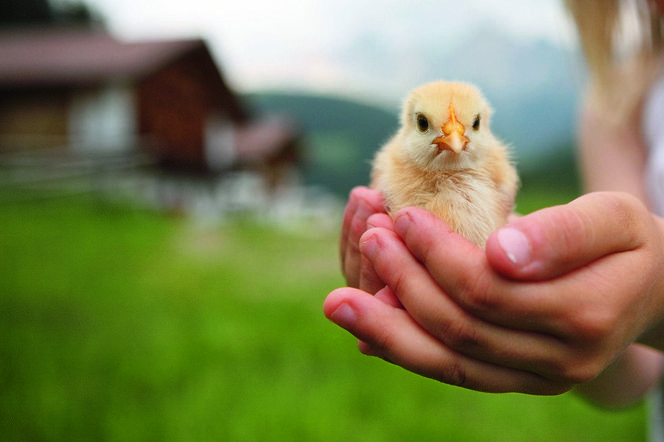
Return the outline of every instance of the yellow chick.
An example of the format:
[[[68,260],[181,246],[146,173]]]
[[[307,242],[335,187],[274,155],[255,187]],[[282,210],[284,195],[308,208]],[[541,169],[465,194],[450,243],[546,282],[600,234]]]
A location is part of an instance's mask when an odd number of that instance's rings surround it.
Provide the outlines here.
[[[411,92],[403,106],[400,130],[375,154],[370,187],[382,191],[388,213],[393,214],[404,207],[417,206],[427,209],[442,219],[455,231],[483,248],[491,231],[506,223],[508,215],[512,212],[519,179],[515,169],[509,159],[507,148],[493,136],[489,127],[491,108],[477,88],[468,84],[440,81],[424,85]]]

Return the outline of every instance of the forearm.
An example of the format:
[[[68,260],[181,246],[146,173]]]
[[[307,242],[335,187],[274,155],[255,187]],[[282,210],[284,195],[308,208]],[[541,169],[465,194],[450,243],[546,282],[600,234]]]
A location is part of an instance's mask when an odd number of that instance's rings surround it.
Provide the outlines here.
[[[664,358],[659,351],[637,344],[633,344],[610,366],[596,378],[592,381],[576,386],[574,391],[589,401],[603,407],[616,409],[629,406],[637,402],[659,382],[662,372]]]
[[[654,277],[648,277],[648,275],[642,275],[643,280],[652,281],[648,291],[642,295],[650,298],[652,307],[650,317],[646,325],[645,331],[641,334],[637,340],[638,343],[651,347],[664,353],[664,284],[663,269],[661,267],[656,268]],[[652,239],[651,246],[654,249],[664,250],[664,219],[652,214],[651,215],[654,225],[659,234],[659,241],[655,238]]]
[[[584,190],[588,192],[601,191],[620,191],[630,193],[648,205],[644,184],[644,174],[646,157],[639,131],[639,124],[635,121],[619,125],[607,121],[590,107],[584,109],[580,123],[579,137],[580,163],[583,179]]]

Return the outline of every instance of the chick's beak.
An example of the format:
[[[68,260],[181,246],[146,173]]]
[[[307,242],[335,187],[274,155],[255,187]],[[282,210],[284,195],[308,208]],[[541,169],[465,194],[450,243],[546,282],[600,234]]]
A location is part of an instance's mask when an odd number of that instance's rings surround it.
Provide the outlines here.
[[[458,154],[465,149],[469,141],[468,137],[464,136],[465,128],[461,123],[457,121],[452,103],[451,103],[449,109],[450,114],[449,119],[442,128],[443,133],[444,135],[433,140],[432,144],[437,144],[440,153],[444,150],[448,150],[457,154]]]

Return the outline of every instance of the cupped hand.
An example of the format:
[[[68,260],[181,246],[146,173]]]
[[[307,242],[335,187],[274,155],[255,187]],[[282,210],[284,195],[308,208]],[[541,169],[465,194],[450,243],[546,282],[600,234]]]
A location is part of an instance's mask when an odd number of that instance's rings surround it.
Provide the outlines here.
[[[363,291],[347,288],[331,292],[324,305],[326,316],[359,338],[363,353],[379,356],[415,372],[444,382],[482,391],[514,391],[537,394],[557,394],[596,377],[639,337],[656,336],[664,309],[664,222],[653,216],[634,198],[619,193],[598,193],[584,196],[567,205],[545,209],[515,220],[492,234],[484,251],[451,231],[445,224],[423,209],[409,208],[397,213],[393,228],[372,228],[361,236],[359,250],[378,279],[388,285],[374,297]],[[662,345],[655,338],[649,345]]]

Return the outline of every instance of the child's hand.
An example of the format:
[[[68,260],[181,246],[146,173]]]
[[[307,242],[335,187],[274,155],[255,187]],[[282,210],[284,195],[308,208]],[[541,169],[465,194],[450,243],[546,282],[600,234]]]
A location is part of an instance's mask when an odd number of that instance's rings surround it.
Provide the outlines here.
[[[378,278],[388,286],[374,297],[362,291],[347,288],[335,291],[326,299],[325,312],[329,318],[361,339],[362,352],[382,357],[415,372],[444,382],[482,391],[516,391],[535,394],[557,394],[596,377],[630,344],[638,339],[661,349],[664,343],[643,333],[659,325],[664,313],[664,221],[651,215],[637,200],[624,194],[589,194],[567,205],[546,209],[521,218],[491,235],[485,252],[453,232],[439,220],[425,210],[409,208],[396,215],[394,229],[372,228],[361,237],[360,250]],[[387,299],[398,299],[405,309],[393,303],[380,302],[384,294]]]

